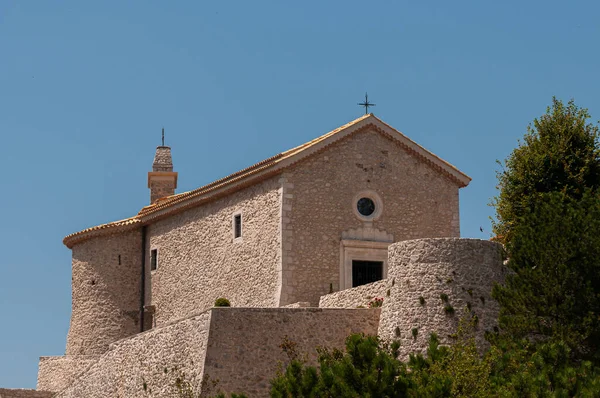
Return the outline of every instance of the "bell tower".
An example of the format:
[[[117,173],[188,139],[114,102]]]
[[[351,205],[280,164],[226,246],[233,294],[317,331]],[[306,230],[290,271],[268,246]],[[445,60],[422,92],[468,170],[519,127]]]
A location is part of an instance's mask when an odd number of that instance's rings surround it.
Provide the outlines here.
[[[154,203],[161,198],[173,195],[177,186],[177,181],[178,173],[173,171],[173,166],[171,152],[171,148],[164,145],[164,127],[162,130],[162,145],[157,147],[152,167],[152,171],[148,173],[148,187],[150,190],[150,202]]]

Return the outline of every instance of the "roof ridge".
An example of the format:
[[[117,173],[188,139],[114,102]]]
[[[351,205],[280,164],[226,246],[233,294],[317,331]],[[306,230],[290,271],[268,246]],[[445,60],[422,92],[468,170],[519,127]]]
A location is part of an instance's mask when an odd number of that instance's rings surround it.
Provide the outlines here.
[[[417,156],[462,187],[468,185],[471,179],[451,164],[426,149],[374,115],[372,112],[351,121],[303,144],[280,153],[198,188],[163,198],[156,202],[142,208],[135,216],[125,219],[104,224],[67,235],[62,242],[70,248],[76,243],[89,237],[99,234],[108,229],[115,232],[134,228],[138,224],[146,225],[156,218],[188,207],[197,202],[190,202],[191,199],[204,196],[212,192],[223,193],[220,189],[231,185],[232,189],[241,188],[241,182],[245,180],[249,183],[256,183],[258,178],[266,178],[302,159],[301,154],[308,156],[312,155],[316,150],[308,150],[342,132],[347,131],[351,134],[371,125],[380,133],[386,135],[395,140],[405,150]],[[359,129],[347,130],[369,119],[374,121],[365,124]],[[272,172],[267,171],[272,168]],[[169,209],[173,210],[167,213]]]

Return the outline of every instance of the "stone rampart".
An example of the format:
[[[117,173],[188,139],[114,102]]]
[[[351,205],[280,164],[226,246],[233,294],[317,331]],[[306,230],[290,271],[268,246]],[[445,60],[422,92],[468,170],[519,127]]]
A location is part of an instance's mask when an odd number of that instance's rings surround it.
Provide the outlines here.
[[[210,310],[199,315],[159,328],[154,329],[114,343],[106,353],[82,375],[67,388],[55,396],[62,398],[70,397],[74,398],[115,397],[161,397],[172,396],[176,391],[174,383],[179,374],[185,374],[188,381],[200,384],[203,367],[210,319]]]
[[[476,327],[476,341],[481,346],[485,345],[484,333],[496,326],[499,306],[491,297],[491,291],[494,283],[504,281],[505,271],[502,260],[502,247],[497,243],[475,239],[444,238],[440,239],[422,239],[399,242],[389,246],[388,288],[391,296],[384,299],[379,328],[379,336],[386,340],[398,338],[401,342],[401,355],[405,356],[409,353],[426,349],[429,337],[432,332],[437,333],[442,343],[451,343],[460,318],[468,314],[476,315],[478,320]]]
[[[57,392],[64,390],[67,387],[78,377],[82,374],[94,363],[101,357],[99,356],[60,356],[40,357],[37,384],[37,390]]]
[[[250,397],[259,397],[268,396],[270,382],[282,364],[287,364],[288,358],[280,346],[285,338],[294,343],[299,354],[306,357],[313,364],[317,356],[316,347],[344,348],[346,337],[353,333],[377,334],[380,309],[353,309],[289,308],[219,308],[212,311],[209,340],[204,371],[212,380],[219,380],[218,386],[224,393],[243,392]]]
[[[40,391],[29,389],[8,389],[0,388],[0,398],[51,398],[53,395],[53,393],[48,391]]]
[[[385,298],[387,289],[388,281],[385,279],[376,282],[332,293],[327,295],[321,296],[319,303],[319,308],[348,308],[367,307],[374,297]]]
[[[185,373],[185,379],[198,391],[204,378],[218,382],[212,390],[202,392],[213,394],[220,390],[224,392],[243,392],[250,396],[268,396],[269,383],[282,364],[286,364],[289,359],[280,346],[287,339],[296,344],[296,350],[314,364],[317,346],[343,348],[347,336],[353,333],[376,334],[379,321],[380,309],[370,309],[270,308],[213,308],[205,313],[116,342],[101,358],[67,388],[56,396],[57,398],[132,397],[164,397],[175,392],[175,379]]]

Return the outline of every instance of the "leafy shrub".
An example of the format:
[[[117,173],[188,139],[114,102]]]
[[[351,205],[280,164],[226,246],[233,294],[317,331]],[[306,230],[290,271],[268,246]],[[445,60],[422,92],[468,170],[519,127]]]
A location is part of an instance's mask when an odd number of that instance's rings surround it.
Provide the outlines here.
[[[216,299],[214,305],[216,307],[230,307],[231,305],[229,300],[225,298],[221,297]]]

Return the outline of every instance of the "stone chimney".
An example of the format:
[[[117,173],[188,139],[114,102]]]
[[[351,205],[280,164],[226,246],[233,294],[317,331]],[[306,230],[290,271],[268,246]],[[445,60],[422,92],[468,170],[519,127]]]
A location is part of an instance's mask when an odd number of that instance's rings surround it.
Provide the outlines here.
[[[167,146],[164,146],[164,128],[163,130],[163,145],[157,147],[151,172],[148,173],[148,188],[150,188],[150,202],[155,203],[158,199],[169,196],[174,194],[177,187],[177,179],[178,173],[173,171],[171,148]]]

